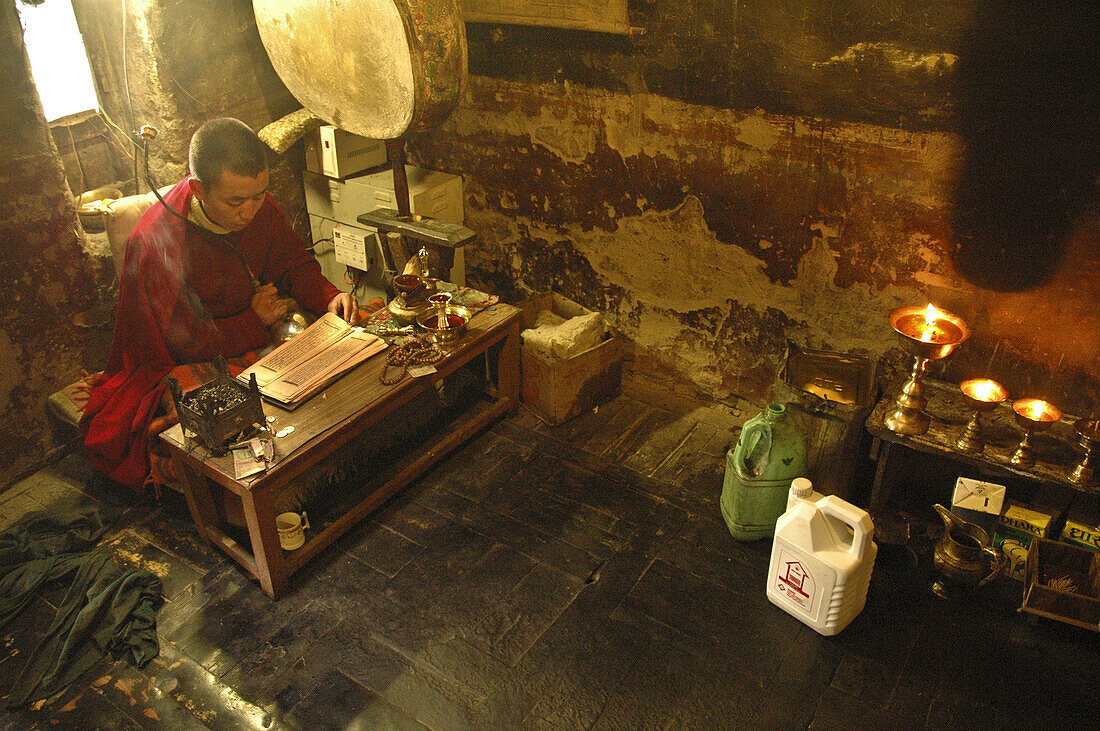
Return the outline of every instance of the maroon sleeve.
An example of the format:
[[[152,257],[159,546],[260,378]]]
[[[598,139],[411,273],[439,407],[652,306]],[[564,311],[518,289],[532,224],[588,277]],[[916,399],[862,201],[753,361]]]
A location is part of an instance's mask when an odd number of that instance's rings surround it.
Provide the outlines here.
[[[268,222],[271,250],[262,281],[274,281],[300,304],[316,313],[325,313],[329,302],[341,292],[323,275],[319,264],[300,238],[288,224],[282,211],[269,196],[270,209]]]
[[[229,358],[239,356],[250,350],[264,347],[270,341],[267,328],[255,311],[249,308],[234,316],[220,319],[207,319],[199,316],[182,294],[177,299],[165,331],[165,340],[174,361],[179,364],[210,361],[219,355]]]

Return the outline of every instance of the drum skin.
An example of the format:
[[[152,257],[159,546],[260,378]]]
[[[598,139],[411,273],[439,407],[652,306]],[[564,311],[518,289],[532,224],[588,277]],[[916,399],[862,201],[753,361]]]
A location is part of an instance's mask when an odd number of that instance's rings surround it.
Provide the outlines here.
[[[467,74],[467,47],[464,23],[456,0],[253,0],[259,34],[274,68],[291,93],[314,115],[348,132],[374,139],[399,139],[440,125],[458,104]]]

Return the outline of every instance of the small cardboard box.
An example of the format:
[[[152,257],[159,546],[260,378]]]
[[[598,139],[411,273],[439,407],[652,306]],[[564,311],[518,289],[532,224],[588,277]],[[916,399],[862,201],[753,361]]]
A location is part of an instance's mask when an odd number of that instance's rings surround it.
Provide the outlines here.
[[[1100,630],[1100,554],[1077,546],[1036,538],[1027,560],[1024,579],[1024,597],[1021,610],[1096,631]]]
[[[1081,546],[1100,553],[1100,502],[1095,495],[1082,495],[1078,495],[1067,514],[1066,520],[1061,532],[1060,540],[1065,543]]]
[[[1004,574],[1022,581],[1028,552],[1035,538],[1047,538],[1055,516],[1050,512],[1039,508],[1035,508],[1007,499],[993,538],[994,545],[1002,550],[1005,556]]]
[[[979,525],[991,535],[995,532],[996,525],[1001,514],[1006,492],[1006,486],[964,477],[958,477],[952,499],[952,512],[967,521]]]
[[[521,358],[522,376],[522,400],[539,418],[550,424],[558,424],[588,411],[620,393],[622,372],[622,346],[619,336],[609,333],[601,343],[569,358],[555,359],[526,347],[522,348]],[[548,309],[564,319],[589,314],[590,310],[554,292],[542,292],[521,303],[524,330],[534,327],[539,313]]]

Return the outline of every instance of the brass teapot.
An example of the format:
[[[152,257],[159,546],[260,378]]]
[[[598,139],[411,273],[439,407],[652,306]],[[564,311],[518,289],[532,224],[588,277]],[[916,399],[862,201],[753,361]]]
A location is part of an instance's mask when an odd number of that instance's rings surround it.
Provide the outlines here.
[[[944,534],[934,548],[933,559],[936,577],[932,585],[932,592],[943,598],[955,598],[986,584],[1000,572],[1004,564],[1004,554],[992,545],[988,533],[981,527],[963,520],[942,505],[936,504],[933,506],[945,524]]]

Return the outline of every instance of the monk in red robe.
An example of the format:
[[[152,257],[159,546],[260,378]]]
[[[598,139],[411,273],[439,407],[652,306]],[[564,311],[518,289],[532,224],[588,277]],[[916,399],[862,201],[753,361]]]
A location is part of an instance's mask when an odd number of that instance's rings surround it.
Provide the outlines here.
[[[341,292],[328,281],[267,190],[269,178],[264,145],[250,128],[238,120],[225,118],[205,123],[192,138],[189,151],[190,173],[142,216],[130,237],[125,253],[114,336],[106,370],[91,389],[80,427],[91,464],[115,480],[140,491],[149,473],[148,432],[165,392],[165,378],[176,366],[244,355],[269,343],[268,327],[285,315],[289,307],[280,290],[313,312],[332,312],[353,323],[360,313],[354,296]]]

